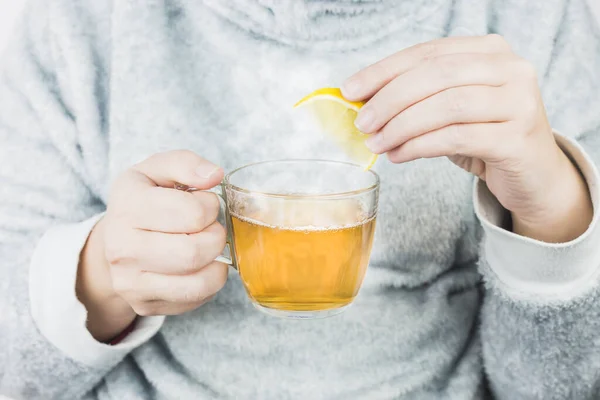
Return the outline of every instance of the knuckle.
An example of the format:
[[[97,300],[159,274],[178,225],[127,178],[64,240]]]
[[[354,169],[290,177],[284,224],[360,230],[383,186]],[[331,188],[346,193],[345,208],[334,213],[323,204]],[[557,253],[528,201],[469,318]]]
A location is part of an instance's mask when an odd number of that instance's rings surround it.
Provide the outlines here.
[[[117,224],[113,221],[108,221],[104,233],[104,254],[107,262],[112,266],[127,264],[131,263],[136,257],[135,251],[137,236],[122,224]]]
[[[357,81],[362,85],[366,83],[374,78],[379,77],[386,77],[390,79],[396,75],[394,70],[391,67],[389,60],[383,60],[372,65],[372,68],[369,69],[370,76],[364,76],[361,74],[357,75]]]
[[[204,229],[206,226],[207,213],[204,207],[195,203],[190,212],[189,220],[192,226],[191,227],[196,233]]]
[[[175,150],[171,152],[171,156],[180,167],[183,168],[183,167],[190,171],[194,168],[207,162],[205,159],[201,157],[196,153],[190,150],[184,149],[180,150]]]
[[[188,199],[192,199],[187,206],[188,212],[192,226],[196,232],[200,232],[215,221],[217,220],[220,208],[220,203],[216,194],[205,192],[197,192],[192,194]]]
[[[181,159],[188,159],[195,156],[195,153],[190,150],[186,149],[177,149],[173,150],[170,150],[162,152],[156,154],[157,157],[163,158],[168,157],[166,158]]]
[[[151,303],[146,302],[142,302],[131,306],[136,314],[143,317],[160,315],[159,311],[157,306]]]
[[[393,163],[398,163],[401,159],[400,155],[401,153],[401,148],[397,148],[387,153],[388,160]]]
[[[144,160],[140,163],[136,164],[132,169],[142,173],[142,171],[151,166],[155,169],[161,166],[174,164],[179,165],[195,165],[201,159],[197,154],[190,150],[184,149],[179,149],[177,150],[172,150],[155,153]]]
[[[130,254],[128,249],[123,245],[122,241],[116,240],[110,240],[105,243],[105,255],[107,262],[111,265],[120,265],[125,263],[132,258]]]
[[[223,250],[226,244],[227,238],[227,233],[225,228],[221,224],[217,222],[212,225],[212,234],[215,241],[215,247],[217,247],[219,251]]]
[[[435,58],[441,55],[442,53],[440,44],[434,41],[422,43],[417,45],[417,49],[421,56],[425,60]]]
[[[449,80],[456,74],[457,68],[461,67],[459,59],[453,55],[445,55],[429,60],[438,76],[443,80]]]
[[[453,115],[461,115],[465,113],[469,107],[470,102],[467,94],[464,90],[458,89],[449,89],[444,92],[444,101],[446,109]]]
[[[464,152],[465,146],[463,127],[463,124],[453,124],[446,127],[447,131],[448,143],[449,147],[453,150],[454,155],[460,155]]]
[[[511,49],[510,45],[502,35],[494,33],[485,36],[486,41],[490,47],[499,51],[510,51]]]
[[[124,196],[112,195],[110,200],[107,206],[106,213],[106,219],[111,221],[111,226],[112,223],[122,221],[126,219],[127,215],[127,208],[123,204]]]
[[[206,285],[203,280],[198,280],[196,287],[185,290],[182,294],[183,302],[188,303],[195,303],[202,302],[209,294],[206,293]]]
[[[228,266],[224,264],[215,261],[205,267],[207,269],[205,273],[201,274],[196,281],[193,288],[192,286],[186,293],[186,300],[190,302],[200,302],[220,291],[226,284],[228,277]]]
[[[204,285],[202,293],[204,298],[214,295],[222,289],[225,285],[227,281],[228,277],[228,266],[224,264],[218,262],[214,262],[209,268],[216,268],[211,275],[211,279],[210,283],[203,280]]]
[[[139,162],[134,165],[131,169],[138,172],[142,173],[141,171],[145,165],[154,165],[161,162],[159,161],[169,153],[167,152],[159,152],[151,155]]]
[[[182,267],[186,271],[195,271],[198,265],[200,256],[198,247],[195,242],[194,238],[190,235],[185,235],[188,239],[179,251],[180,256],[182,261]]]
[[[169,155],[176,159],[181,160],[185,163],[193,163],[197,162],[200,158],[197,154],[190,150],[184,149],[180,149],[182,150],[175,150],[171,151]]]
[[[519,109],[522,114],[527,117],[537,115],[539,109],[539,105],[537,99],[533,96],[522,96],[522,97],[519,103]]]
[[[209,195],[210,208],[211,206],[213,210],[214,211],[218,213],[220,209],[221,204],[219,198],[217,194],[213,193],[208,193],[206,194]]]
[[[538,76],[537,75],[537,71],[533,64],[526,60],[522,58],[517,58],[515,61],[515,70],[517,75],[522,78],[529,80],[533,80],[537,81]]]
[[[219,214],[220,206],[220,202],[216,194],[206,192],[202,192],[198,194],[196,207],[199,208],[203,215],[202,224],[202,228],[203,228],[214,222],[217,218]]]
[[[112,286],[114,291],[119,294],[123,294],[129,292],[131,288],[130,280],[125,278],[122,274],[117,274],[119,273],[114,274],[113,272],[112,277]]]

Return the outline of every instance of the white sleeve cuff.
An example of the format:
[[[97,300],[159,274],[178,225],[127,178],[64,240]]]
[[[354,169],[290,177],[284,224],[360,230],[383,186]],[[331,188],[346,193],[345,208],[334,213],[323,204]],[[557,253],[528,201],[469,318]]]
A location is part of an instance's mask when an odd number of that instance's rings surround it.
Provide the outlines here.
[[[95,340],[86,327],[87,311],[76,295],[75,290],[80,253],[91,231],[102,215],[99,215],[80,223],[59,226],[47,231],[38,244],[32,257],[29,276],[29,289],[32,316],[40,332],[55,346],[71,358],[83,364],[96,368],[111,367],[117,363],[131,351],[151,338],[160,328],[164,321],[164,316],[150,317],[138,317],[134,330],[116,345],[103,344]]]
[[[507,212],[489,190],[483,181],[477,179],[474,190],[474,199],[475,211],[483,226],[485,235],[484,244],[484,254],[492,276],[511,297],[524,298],[547,302],[562,301],[576,297],[590,289],[597,284],[597,279],[600,274],[600,228],[598,220],[600,216],[600,190],[599,186],[600,175],[596,166],[580,145],[573,140],[556,134],[557,143],[579,168],[587,182],[590,192],[594,210],[593,220],[587,230],[579,237],[567,243],[546,243],[518,235],[502,228]]]

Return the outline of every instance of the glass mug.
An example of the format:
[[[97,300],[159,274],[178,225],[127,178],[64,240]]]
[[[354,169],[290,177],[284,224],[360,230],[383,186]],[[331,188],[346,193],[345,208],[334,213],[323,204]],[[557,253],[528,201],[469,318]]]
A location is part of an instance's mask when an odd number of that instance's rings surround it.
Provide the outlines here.
[[[367,269],[373,241],[379,194],[379,177],[374,171],[365,171],[360,166],[343,162],[316,160],[283,160],[261,162],[240,167],[226,175],[218,190],[212,190],[222,198],[222,209],[227,230],[227,253],[216,259],[237,269],[246,291],[254,306],[267,314],[288,318],[319,318],[339,314],[352,303],[358,293]],[[177,189],[195,190],[178,184]]]

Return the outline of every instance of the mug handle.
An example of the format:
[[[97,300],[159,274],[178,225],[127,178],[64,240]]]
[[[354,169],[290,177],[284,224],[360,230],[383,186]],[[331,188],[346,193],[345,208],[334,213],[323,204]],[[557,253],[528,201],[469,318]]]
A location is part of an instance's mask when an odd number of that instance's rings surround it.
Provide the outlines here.
[[[209,190],[203,190],[206,192],[214,193],[218,197],[220,204],[220,212],[224,215],[226,234],[226,243],[225,248],[221,254],[214,260],[226,264],[237,270],[238,268],[235,255],[233,241],[231,216],[230,215],[223,183],[222,183]],[[189,192],[199,191],[199,189],[176,183],[173,189]]]

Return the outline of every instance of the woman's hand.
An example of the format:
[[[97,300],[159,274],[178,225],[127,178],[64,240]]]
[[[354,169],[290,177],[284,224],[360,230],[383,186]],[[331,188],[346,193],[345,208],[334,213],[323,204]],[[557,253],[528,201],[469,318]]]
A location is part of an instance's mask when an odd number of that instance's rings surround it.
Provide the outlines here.
[[[514,232],[548,242],[562,242],[574,239],[585,231],[592,219],[592,207],[587,186],[577,170],[556,143],[545,112],[534,67],[513,53],[504,39],[496,34],[482,37],[446,38],[418,45],[399,52],[359,72],[346,81],[342,88],[343,95],[350,100],[369,100],[359,113],[356,124],[361,131],[372,135],[366,143],[375,153],[386,153],[393,163],[402,163],[421,158],[447,156],[457,165],[483,179],[502,205],[512,213]]]
[[[227,278],[227,265],[214,261],[225,246],[226,236],[224,228],[216,221],[219,210],[219,201],[215,194],[201,191],[186,192],[173,189],[176,182],[200,189],[208,189],[218,184],[223,176],[223,170],[189,151],[173,151],[155,155],[123,173],[116,181],[111,193],[106,214],[93,230],[82,254],[78,273],[77,294],[88,310],[88,329],[97,340],[106,341],[117,335],[129,325],[136,316],[180,314],[199,307],[224,286]]]

